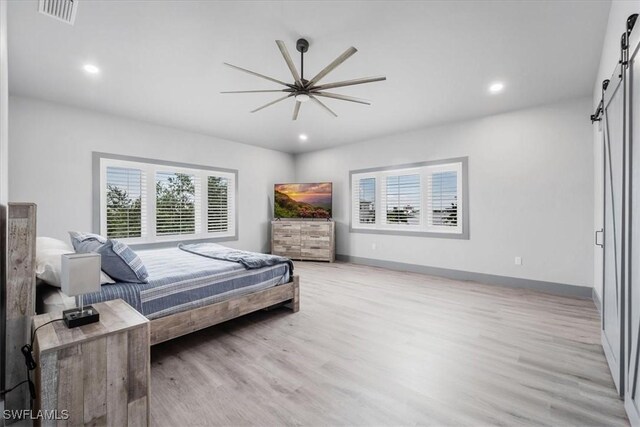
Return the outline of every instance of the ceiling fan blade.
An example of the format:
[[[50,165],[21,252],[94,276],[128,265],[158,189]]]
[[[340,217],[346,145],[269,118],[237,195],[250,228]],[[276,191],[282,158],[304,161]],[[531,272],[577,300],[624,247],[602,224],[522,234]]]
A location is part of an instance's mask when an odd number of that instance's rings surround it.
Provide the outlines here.
[[[300,101],[296,101],[294,108],[293,116],[292,120],[296,121],[299,113],[301,102]]]
[[[291,87],[292,85],[276,79],[257,73],[228,63],[223,64],[233,68],[247,73],[255,76],[263,78],[288,87]]]
[[[322,70],[314,77],[308,82],[307,87],[311,87],[317,83],[321,79],[336,68],[341,64],[347,59],[357,52],[357,49],[354,47],[350,47],[342,54],[326,67]]]
[[[313,95],[337,99],[347,101],[363,104],[368,105],[372,105],[369,101],[358,98],[343,95],[331,93],[323,92],[313,92]]]
[[[321,107],[330,114],[334,116],[334,117],[338,117],[336,113],[332,111],[332,110],[319,100],[313,95],[309,94],[310,98]]]
[[[297,71],[284,42],[280,40],[275,40],[287,65],[288,66],[295,81],[300,87],[303,87],[300,76]]]
[[[277,99],[262,106],[256,109],[251,111],[251,113],[254,113],[263,109],[279,102],[288,98],[292,96],[294,94],[289,94]]]
[[[385,76],[377,76],[373,77],[362,78],[344,81],[332,83],[321,85],[311,88],[311,90],[323,90],[333,88],[348,86],[368,83],[387,80]]]
[[[219,92],[222,94],[241,93],[258,93],[287,92],[294,91],[291,89],[282,89],[280,90],[257,90],[237,91],[223,91]]]

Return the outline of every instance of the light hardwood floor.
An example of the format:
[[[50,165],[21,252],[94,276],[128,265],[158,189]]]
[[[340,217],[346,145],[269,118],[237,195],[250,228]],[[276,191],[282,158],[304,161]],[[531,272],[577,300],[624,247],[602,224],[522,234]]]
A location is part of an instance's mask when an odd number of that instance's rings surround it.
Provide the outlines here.
[[[285,309],[259,312],[153,347],[151,377],[151,425],[557,425],[627,425],[622,402],[617,398],[600,344],[598,313],[592,301],[458,281],[342,263],[297,263],[296,271],[301,277],[301,305],[298,314]]]

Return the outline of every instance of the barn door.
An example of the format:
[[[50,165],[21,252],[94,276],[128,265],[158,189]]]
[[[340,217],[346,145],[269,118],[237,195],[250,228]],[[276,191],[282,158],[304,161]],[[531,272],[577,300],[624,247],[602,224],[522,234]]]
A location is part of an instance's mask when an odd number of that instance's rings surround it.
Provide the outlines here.
[[[640,341],[640,79],[640,58],[638,58],[640,46],[638,40],[640,35],[636,34],[629,50],[629,66],[627,70],[628,123],[629,157],[630,204],[629,215],[629,251],[628,255],[629,263],[627,319],[628,337],[627,354],[629,355],[627,389],[625,397],[625,407],[632,425],[636,426],[640,425],[640,379],[639,366],[640,351],[639,347]]]
[[[618,66],[604,94],[603,136],[604,140],[604,226],[602,320],[602,344],[617,389],[621,396],[624,394],[624,321],[625,317],[624,294],[623,230],[624,190],[624,122],[625,96],[624,79]]]

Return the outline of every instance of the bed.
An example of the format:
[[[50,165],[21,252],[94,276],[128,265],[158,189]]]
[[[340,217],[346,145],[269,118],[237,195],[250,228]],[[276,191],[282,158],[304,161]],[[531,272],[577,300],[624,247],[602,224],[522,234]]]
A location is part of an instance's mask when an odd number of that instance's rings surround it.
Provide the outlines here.
[[[115,283],[102,285],[100,292],[83,295],[85,305],[116,299],[122,299],[150,320],[152,345],[262,309],[270,308],[277,305],[286,305],[296,313],[299,309],[299,278],[293,274],[293,263],[278,257],[271,259],[264,255],[248,253],[272,261],[273,265],[245,267],[243,263],[213,258],[175,246],[166,248],[140,250],[136,251],[149,273],[148,283]],[[60,311],[75,305],[75,301],[61,293],[59,289],[45,284],[38,284],[36,291],[36,307],[41,312]],[[219,245],[203,244],[207,248],[215,248],[218,254],[225,249],[232,253],[239,253]]]

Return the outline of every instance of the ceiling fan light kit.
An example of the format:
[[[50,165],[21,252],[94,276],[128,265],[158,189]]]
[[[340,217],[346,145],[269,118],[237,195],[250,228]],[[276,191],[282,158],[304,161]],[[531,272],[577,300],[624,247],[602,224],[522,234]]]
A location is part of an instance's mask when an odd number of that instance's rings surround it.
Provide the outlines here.
[[[317,98],[322,97],[369,105],[371,103],[359,98],[327,92],[326,89],[336,88],[387,80],[384,76],[369,77],[318,85],[318,82],[350,57],[357,52],[356,48],[350,47],[310,80],[304,79],[304,55],[309,49],[309,42],[302,38],[296,41],[296,48],[300,55],[300,70],[299,74],[283,41],[277,39],[276,43],[291,73],[294,83],[289,83],[227,63],[223,64],[235,69],[279,84],[286,87],[285,89],[237,91],[224,91],[223,94],[234,93],[284,93],[287,94],[277,99],[251,111],[253,113],[292,97],[296,100],[292,120],[297,120],[301,104],[310,100],[332,116],[337,117],[336,113]]]

